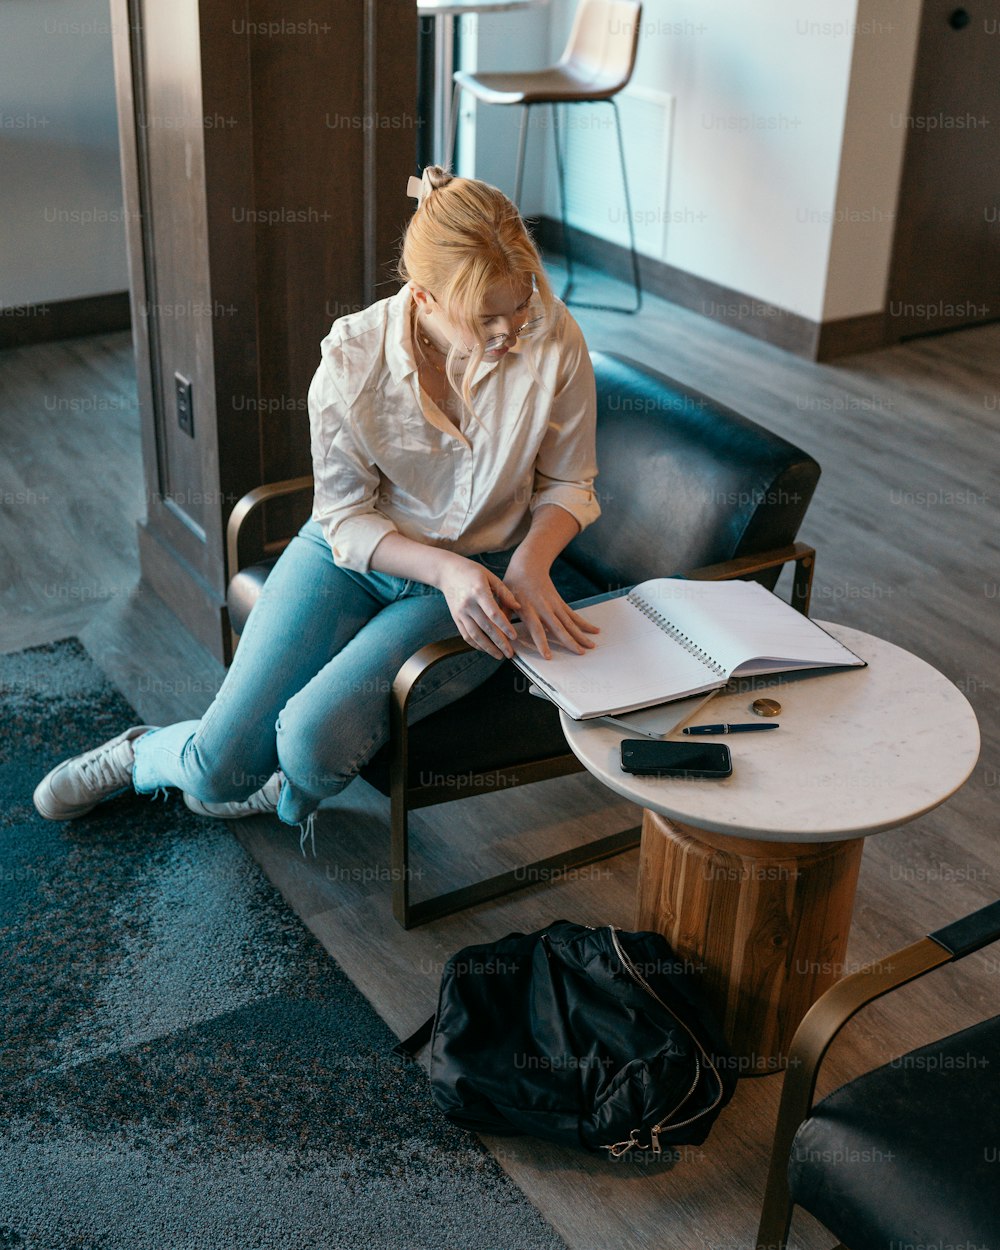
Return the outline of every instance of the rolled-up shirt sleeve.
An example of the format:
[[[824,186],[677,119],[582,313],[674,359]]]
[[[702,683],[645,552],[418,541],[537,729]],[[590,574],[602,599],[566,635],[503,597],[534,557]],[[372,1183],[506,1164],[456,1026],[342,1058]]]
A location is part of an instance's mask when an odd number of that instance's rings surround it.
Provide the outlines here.
[[[338,566],[362,572],[369,572],[372,553],[385,534],[398,530],[396,524],[376,508],[382,482],[380,476],[357,437],[347,404],[335,382],[328,361],[323,359],[309,389],[308,401],[314,480],[313,518],[321,525]]]
[[[535,464],[533,490],[530,506],[532,512],[542,504],[556,504],[573,515],[582,530],[598,518],[600,509],[594,489],[594,479],[597,473],[596,452],[596,388],[592,364],[581,332],[573,319],[566,315],[560,328],[564,339],[557,390],[553,400],[548,428],[539,449]]]

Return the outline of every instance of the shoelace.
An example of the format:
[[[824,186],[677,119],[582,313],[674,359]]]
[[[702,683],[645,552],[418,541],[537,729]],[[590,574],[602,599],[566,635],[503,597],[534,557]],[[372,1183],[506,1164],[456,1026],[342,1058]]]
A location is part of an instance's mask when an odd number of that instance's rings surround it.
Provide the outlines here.
[[[80,765],[80,774],[86,786],[95,794],[104,794],[110,788],[119,788],[128,784],[131,768],[131,741],[127,740],[99,753]],[[118,758],[123,749],[129,753],[126,759]],[[124,778],[122,772],[124,766]]]
[[[316,812],[314,811],[308,815],[304,822],[299,822],[298,826],[300,830],[300,849],[304,858],[306,853],[305,849],[307,841],[311,841],[313,857],[316,858],[315,830],[314,831]]]
[[[256,792],[247,799],[245,805],[251,811],[256,811],[270,814],[275,812],[277,804],[276,798],[272,798],[267,792],[269,787],[265,786]]]

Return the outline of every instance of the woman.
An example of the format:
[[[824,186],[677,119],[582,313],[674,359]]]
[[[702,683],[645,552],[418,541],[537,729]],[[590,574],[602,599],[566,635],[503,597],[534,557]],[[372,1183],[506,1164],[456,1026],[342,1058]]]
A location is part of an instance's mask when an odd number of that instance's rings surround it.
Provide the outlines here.
[[[419,185],[418,206],[404,236],[399,272],[404,284],[396,295],[336,322],[322,345],[322,360],[308,392],[316,495],[312,516],[282,554],[261,592],[221,690],[202,718],[161,728],[138,726],[54,769],[35,789],[35,807],[48,820],[74,819],[131,783],[140,794],[179,786],[191,810],[225,819],[268,810],[309,837],[317,804],[342,789],[387,739],[390,684],[401,665],[420,646],[457,631],[476,650],[435,667],[413,694],[413,720],[426,715],[486,680],[498,659],[511,656],[515,613],[533,646],[548,659],[552,642],[581,653],[597,630],[567,605],[558,587],[567,571],[557,557],[568,542],[600,513],[593,491],[595,395],[592,367],[578,326],[550,289],[540,259],[514,205],[496,188],[429,167]]]

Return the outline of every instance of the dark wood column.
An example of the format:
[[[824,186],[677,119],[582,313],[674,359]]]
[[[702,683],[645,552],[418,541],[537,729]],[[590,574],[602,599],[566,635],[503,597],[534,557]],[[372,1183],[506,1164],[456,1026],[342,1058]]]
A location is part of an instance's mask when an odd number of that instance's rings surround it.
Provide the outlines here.
[[[218,656],[228,658],[224,528],[234,502],[253,486],[310,471],[306,390],[319,359],[318,344],[335,318],[391,293],[396,242],[410,211],[404,185],[415,168],[417,16],[413,0],[248,0],[240,2],[111,0],[148,512],[139,532],[142,576],[196,636]],[[185,416],[185,382],[190,383],[190,417]]]

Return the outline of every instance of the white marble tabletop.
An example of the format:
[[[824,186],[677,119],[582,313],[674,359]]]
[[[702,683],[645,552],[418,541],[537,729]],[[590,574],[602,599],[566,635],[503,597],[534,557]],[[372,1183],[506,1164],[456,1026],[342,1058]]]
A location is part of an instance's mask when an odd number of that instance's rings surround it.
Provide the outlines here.
[[[628,734],[597,721],[575,721],[562,713],[562,726],[571,750],[589,770],[612,790],[656,812],[713,832],[773,841],[839,841],[875,833],[902,825],[939,805],[965,783],[979,756],[980,737],[974,710],[957,687],[929,664],[896,645],[842,625],[818,622],[868,663],[868,667],[800,677],[755,679],[751,692],[717,694],[688,723],[756,722],[749,703],[761,695],[776,697],[782,705],[776,732],[690,738],[675,730],[668,740],[725,743],[730,747],[734,773],[727,779],[639,778],[620,770],[619,742]]]

